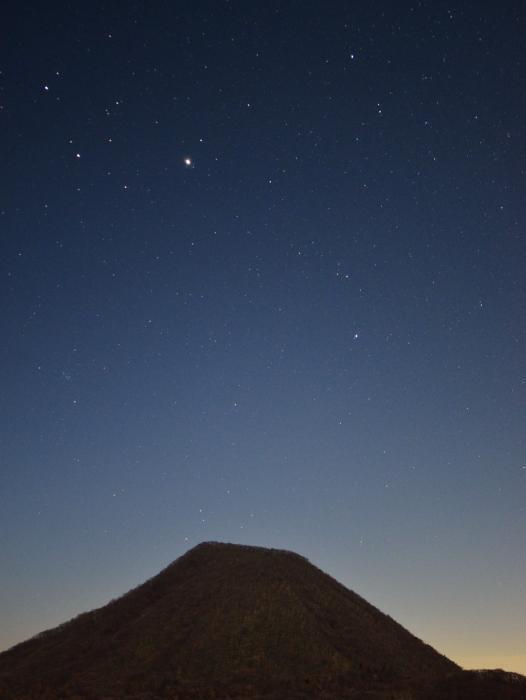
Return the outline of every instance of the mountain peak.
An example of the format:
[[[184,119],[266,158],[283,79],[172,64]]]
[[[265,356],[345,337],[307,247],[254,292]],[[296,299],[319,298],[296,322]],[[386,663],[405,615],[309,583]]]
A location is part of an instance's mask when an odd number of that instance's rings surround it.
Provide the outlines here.
[[[279,548],[269,548],[261,546],[234,543],[217,541],[203,541],[187,551],[185,556],[191,554],[192,552],[223,551],[237,552],[242,555],[251,553],[263,556],[269,556],[284,555],[308,561],[305,557],[293,551]]]
[[[442,680],[460,672],[458,667],[376,608],[307,561],[304,557],[286,550],[218,542],[204,542],[191,549],[150,580],[102,608],[89,612],[0,654],[0,697],[4,700],[28,700],[32,698],[147,698],[151,700],[198,698],[315,697],[342,698],[359,691],[388,692]]]

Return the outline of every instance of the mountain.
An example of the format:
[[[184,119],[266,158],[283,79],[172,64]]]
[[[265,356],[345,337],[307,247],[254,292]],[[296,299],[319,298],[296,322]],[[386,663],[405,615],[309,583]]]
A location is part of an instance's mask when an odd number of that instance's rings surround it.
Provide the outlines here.
[[[137,700],[266,698],[276,700],[296,698],[395,698],[399,700],[427,698],[526,698],[526,679],[501,672],[470,674],[406,631],[403,627],[294,552],[220,543],[203,543],[187,552],[152,579],[100,609],[85,613],[54,629],[45,632],[0,654],[0,700],[112,700],[126,698]]]

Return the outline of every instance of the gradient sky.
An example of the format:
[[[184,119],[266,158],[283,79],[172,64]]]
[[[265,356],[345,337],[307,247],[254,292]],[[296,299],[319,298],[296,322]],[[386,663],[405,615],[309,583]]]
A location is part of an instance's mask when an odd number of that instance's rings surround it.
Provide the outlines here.
[[[288,548],[299,552],[456,661],[468,667],[497,666],[526,673],[526,429],[525,49],[526,9],[523,2],[309,2],[298,0],[103,3],[97,2],[8,3],[4,11],[0,81],[1,165],[0,490],[0,649],[125,593],[203,539]]]

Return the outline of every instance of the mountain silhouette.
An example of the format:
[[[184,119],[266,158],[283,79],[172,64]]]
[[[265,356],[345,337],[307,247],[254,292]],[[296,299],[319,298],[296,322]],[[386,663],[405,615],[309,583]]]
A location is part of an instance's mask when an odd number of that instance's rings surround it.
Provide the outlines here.
[[[403,700],[426,698],[526,698],[526,678],[498,671],[479,673],[467,672],[404,629],[401,625],[295,553],[275,549],[219,543],[202,543],[186,553],[153,578],[118,599],[18,645],[0,655],[0,700],[43,700],[56,699],[95,700],[125,698],[136,700],[258,698],[280,699],[297,698],[397,698]]]

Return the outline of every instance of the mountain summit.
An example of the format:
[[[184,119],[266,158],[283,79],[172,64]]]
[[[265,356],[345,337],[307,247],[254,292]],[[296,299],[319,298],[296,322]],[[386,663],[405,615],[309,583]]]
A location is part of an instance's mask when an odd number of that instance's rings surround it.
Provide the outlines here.
[[[131,698],[144,700],[202,698],[361,698],[371,698],[462,697],[446,689],[462,675],[458,666],[409,633],[402,626],[298,555],[284,550],[208,542],[190,550],[149,581],[102,608],[85,613],[56,628],[42,633],[0,655],[0,699],[14,700],[69,698],[77,700]],[[505,673],[504,685],[513,693],[522,682],[519,676],[514,686]],[[508,693],[492,697],[525,697]],[[487,685],[488,680],[478,675],[476,681]]]

